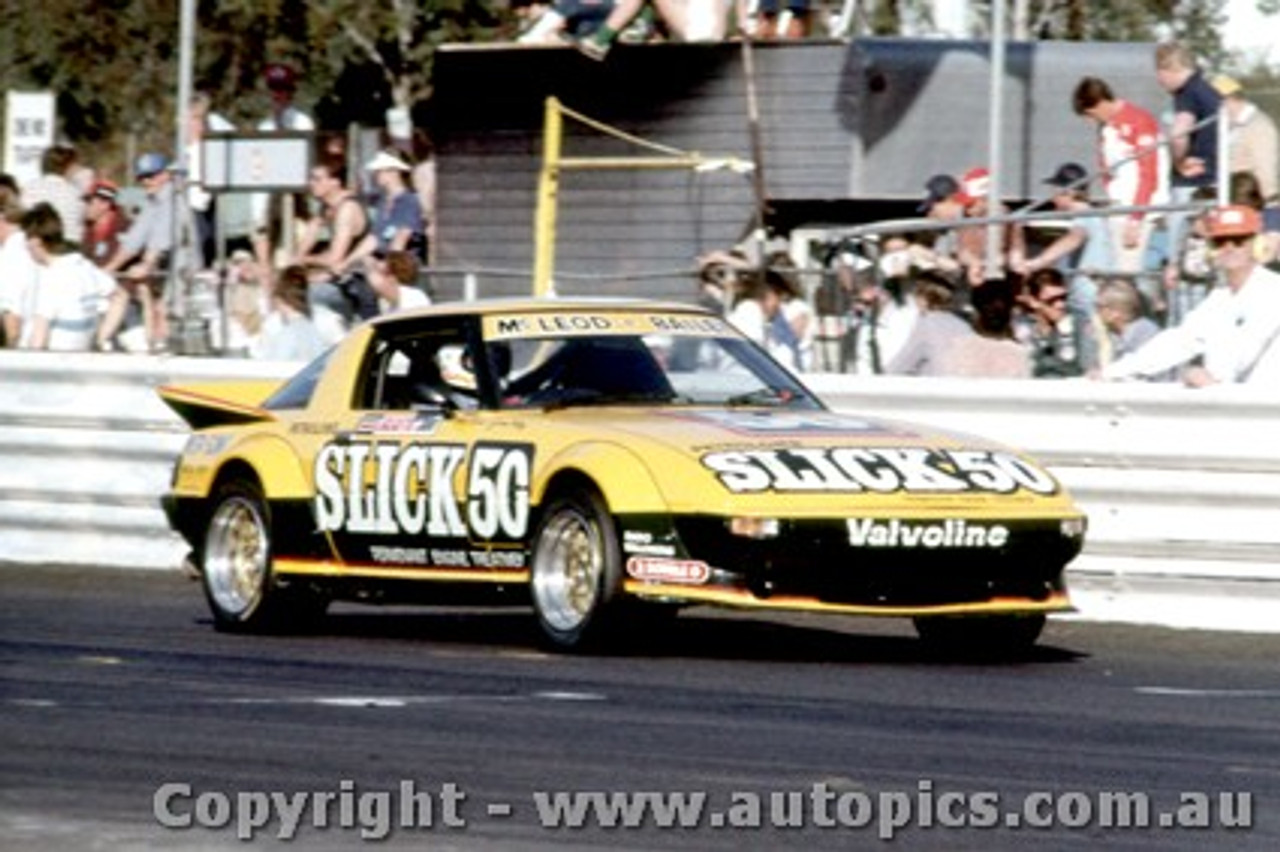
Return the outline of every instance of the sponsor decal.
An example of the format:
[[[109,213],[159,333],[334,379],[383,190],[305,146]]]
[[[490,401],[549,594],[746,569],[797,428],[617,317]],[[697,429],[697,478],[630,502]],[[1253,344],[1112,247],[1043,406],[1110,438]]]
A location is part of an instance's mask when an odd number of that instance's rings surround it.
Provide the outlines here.
[[[1008,494],[1022,488],[1038,494],[1056,494],[1058,484],[1045,471],[1009,453],[996,451],[940,451],[923,448],[798,448],[711,452],[701,457],[702,464],[717,475],[722,485],[733,493],[856,492],[892,493],[897,492],[934,493],[986,492]]]
[[[524,568],[526,559],[523,551],[471,550],[374,545],[369,548],[370,559],[378,564],[407,565],[458,568]]]
[[[427,548],[419,547],[400,547],[375,545],[370,547],[370,556],[374,562],[385,564],[408,564],[425,565],[430,564]]]
[[[319,435],[326,435],[335,433],[339,428],[336,422],[298,422],[291,425],[289,431],[294,434]]]
[[[325,444],[317,454],[314,466],[315,497],[313,502],[319,530],[385,536],[424,534],[433,538],[458,538],[470,535],[477,540],[521,541],[527,532],[530,515],[531,445],[477,443],[467,461],[465,445],[444,443],[353,441]],[[465,550],[459,556],[433,551],[430,562],[440,565],[469,564]],[[456,499],[453,484],[466,459],[467,490],[464,505]]]
[[[849,519],[847,523],[850,545],[862,548],[919,548],[930,549],[945,548],[1002,548],[1009,542],[1009,529],[1003,524],[971,524],[962,519],[950,519],[934,522],[917,522],[894,519],[883,521],[871,519]]]
[[[215,456],[221,453],[231,441],[231,437],[227,435],[192,434],[188,439],[183,454],[187,456]]]
[[[472,565],[476,567],[487,568],[524,568],[526,563],[526,557],[524,551],[500,550],[472,550],[470,554]]]
[[[633,556],[627,560],[626,568],[628,575],[639,580],[655,582],[696,585],[706,584],[710,576],[710,568],[704,561],[686,560],[640,556]]]
[[[362,415],[356,423],[356,432],[389,433],[433,434],[442,420],[441,414],[434,412],[382,412]]]
[[[725,429],[754,436],[788,434],[837,433],[857,433],[861,435],[892,435],[903,438],[915,437],[913,433],[902,430],[890,430],[879,424],[856,418],[829,412],[740,411],[702,411],[694,413],[673,412],[669,416],[708,422]]]
[[[624,530],[623,535],[623,551],[629,554],[639,554],[663,557],[673,557],[677,554],[674,544],[663,542],[655,542],[653,533],[642,530]]]
[[[676,334],[690,336],[714,336],[728,333],[725,321],[721,318],[688,314],[670,313],[641,314],[636,313],[586,312],[568,313],[536,313],[513,315],[492,315],[484,318],[484,337],[489,340],[529,337],[572,337],[598,335],[625,335]]]

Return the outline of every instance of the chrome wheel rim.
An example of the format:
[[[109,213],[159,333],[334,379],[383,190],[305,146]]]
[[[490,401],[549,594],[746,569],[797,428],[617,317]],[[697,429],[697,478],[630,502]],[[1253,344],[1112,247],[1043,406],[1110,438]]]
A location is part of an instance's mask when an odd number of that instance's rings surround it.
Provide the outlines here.
[[[230,616],[237,617],[249,612],[261,601],[268,565],[268,539],[264,520],[258,507],[251,501],[242,497],[231,497],[219,506],[210,523],[205,552],[204,573],[208,590],[220,610]]]
[[[595,607],[603,570],[603,551],[600,532],[596,525],[577,511],[565,510],[553,517],[544,529],[536,547],[533,568],[533,592],[541,615],[552,628],[562,631],[571,631],[581,626],[588,618]]]

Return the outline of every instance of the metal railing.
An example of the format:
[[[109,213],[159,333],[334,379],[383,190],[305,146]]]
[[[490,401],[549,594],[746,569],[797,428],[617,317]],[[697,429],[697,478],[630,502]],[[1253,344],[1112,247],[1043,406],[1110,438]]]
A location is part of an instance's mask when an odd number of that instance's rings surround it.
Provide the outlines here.
[[[1086,550],[1068,571],[1078,579],[1088,579],[1122,595],[1149,581],[1173,579],[1195,583],[1196,594],[1224,596],[1247,581],[1280,594],[1280,425],[1280,400],[1260,399],[1245,386],[1192,390],[1171,386],[1074,381],[1036,382],[811,375],[805,379],[834,409],[858,415],[917,421],[951,430],[979,434],[1031,451],[1064,482],[1090,517]],[[157,385],[223,379],[285,377],[295,365],[231,360],[0,352],[0,558],[2,562],[26,564],[71,563],[106,567],[176,569],[187,549],[168,528],[158,503],[188,430],[155,395]]]

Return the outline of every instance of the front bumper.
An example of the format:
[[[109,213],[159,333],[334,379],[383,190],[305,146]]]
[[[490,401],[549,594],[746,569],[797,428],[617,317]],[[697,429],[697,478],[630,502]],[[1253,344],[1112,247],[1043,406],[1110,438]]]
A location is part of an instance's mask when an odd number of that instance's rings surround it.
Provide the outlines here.
[[[675,519],[673,526],[678,559],[707,564],[697,583],[656,582],[632,575],[626,583],[627,592],[641,597],[746,607],[891,615],[959,614],[969,612],[1047,612],[1071,609],[1063,579],[1063,569],[1080,551],[1083,540],[1080,519],[1047,519],[970,522],[948,519],[878,521],[834,519],[780,521],[775,537],[754,539],[734,535],[723,517],[693,516]]]

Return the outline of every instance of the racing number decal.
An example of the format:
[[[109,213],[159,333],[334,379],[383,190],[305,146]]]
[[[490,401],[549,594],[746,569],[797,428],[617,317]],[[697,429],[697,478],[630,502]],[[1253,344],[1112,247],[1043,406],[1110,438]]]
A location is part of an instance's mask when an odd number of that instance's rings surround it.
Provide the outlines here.
[[[467,521],[473,537],[482,540],[522,540],[527,532],[530,512],[530,482],[531,452],[527,446],[477,444],[471,455],[468,478],[467,499]]]
[[[1046,473],[1010,454],[981,451],[950,451],[947,455],[975,488],[998,493],[1011,493],[1022,487],[1036,493],[1051,494],[1056,490],[1055,483]]]
[[[1008,453],[985,451],[933,451],[923,448],[848,448],[826,449],[799,447],[790,449],[715,452],[704,455],[701,460],[731,493],[780,492],[878,492],[953,493],[971,491],[1011,493],[1022,487],[1036,494],[1053,494],[1058,490],[1055,480],[1044,471]]]
[[[475,444],[467,466],[465,506],[456,498],[454,485],[467,453],[463,444],[412,442],[407,443],[357,441],[325,444],[317,455],[314,468],[316,517],[319,530],[392,537],[425,535],[436,540],[462,539],[468,536],[481,541],[522,541],[526,533],[530,515],[530,485],[533,450],[528,444]]]

